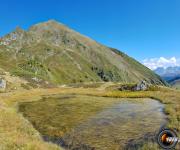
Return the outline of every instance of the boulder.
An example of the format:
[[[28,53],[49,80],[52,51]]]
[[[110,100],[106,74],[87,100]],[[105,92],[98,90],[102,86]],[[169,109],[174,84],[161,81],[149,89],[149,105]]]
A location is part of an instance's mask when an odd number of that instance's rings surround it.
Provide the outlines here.
[[[149,84],[145,81],[142,81],[138,84],[137,85],[135,88],[135,91],[144,91],[148,89],[149,88]]]
[[[5,80],[1,78],[0,79],[0,91],[4,91],[6,88],[6,80]]]

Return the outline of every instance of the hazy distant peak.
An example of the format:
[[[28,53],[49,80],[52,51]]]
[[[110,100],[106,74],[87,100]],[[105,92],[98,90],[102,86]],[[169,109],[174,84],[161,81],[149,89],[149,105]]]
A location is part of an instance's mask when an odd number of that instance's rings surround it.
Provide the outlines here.
[[[180,76],[180,66],[177,66],[173,67],[168,67],[166,68],[160,67],[155,70],[156,73],[163,77],[168,77],[175,78],[176,76]]]

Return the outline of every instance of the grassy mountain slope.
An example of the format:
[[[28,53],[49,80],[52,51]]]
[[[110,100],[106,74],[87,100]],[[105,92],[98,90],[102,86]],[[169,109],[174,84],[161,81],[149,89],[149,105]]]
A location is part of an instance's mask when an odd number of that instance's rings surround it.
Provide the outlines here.
[[[42,23],[37,24],[33,26],[27,31],[18,28],[13,32],[7,35],[0,39],[0,67],[12,73],[12,74],[20,76],[31,81],[32,80],[35,82],[44,82],[47,84],[51,83],[56,84],[72,83],[87,82],[95,82],[108,81],[128,83],[131,82],[138,82],[141,80],[145,80],[148,82],[155,84],[165,84],[160,77],[153,73],[153,72],[125,54],[121,52],[114,49],[109,48],[94,41],[89,38],[82,35],[70,29],[64,25],[52,20]]]
[[[176,80],[172,85],[174,87],[178,89],[180,89],[180,80]]]
[[[173,86],[172,87],[179,89],[180,89],[180,77],[178,76],[169,81],[169,84]]]

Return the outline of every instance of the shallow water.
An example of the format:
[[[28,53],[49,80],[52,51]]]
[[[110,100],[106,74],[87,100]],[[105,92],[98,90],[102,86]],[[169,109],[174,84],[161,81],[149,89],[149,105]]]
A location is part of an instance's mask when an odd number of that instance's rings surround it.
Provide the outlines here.
[[[95,149],[102,150],[111,150],[126,149],[131,146],[131,143],[135,143],[136,146],[143,141],[149,139],[151,140],[162,125],[164,125],[166,121],[166,118],[163,112],[163,105],[157,101],[152,99],[141,99],[137,100],[129,99],[122,99],[124,100],[111,106],[105,109],[74,128],[70,133],[66,134],[62,137],[56,138],[49,138],[48,136],[44,136],[45,140],[49,141],[49,140],[64,147],[66,149],[81,150],[91,150]]]
[[[19,103],[19,111],[23,113],[24,117],[30,120],[34,126],[42,135],[45,141],[56,143],[65,149],[70,150],[110,150],[133,149],[138,149],[145,141],[150,140],[152,141],[160,127],[166,123],[166,117],[163,112],[164,106],[159,102],[155,100],[147,98],[148,99],[132,99],[126,98],[122,99],[118,98],[110,98],[100,97],[73,95],[60,95],[62,96],[44,98],[38,101]]]

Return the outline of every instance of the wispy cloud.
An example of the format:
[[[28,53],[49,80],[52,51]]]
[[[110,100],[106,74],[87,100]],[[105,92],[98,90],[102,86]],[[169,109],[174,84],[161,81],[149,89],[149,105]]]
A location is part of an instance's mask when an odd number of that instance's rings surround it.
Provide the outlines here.
[[[161,67],[166,68],[171,66],[172,67],[176,66],[180,66],[180,58],[173,57],[171,58],[167,58],[162,57],[158,58],[152,58],[143,60],[143,64],[149,68],[153,70],[157,69],[155,68]]]

